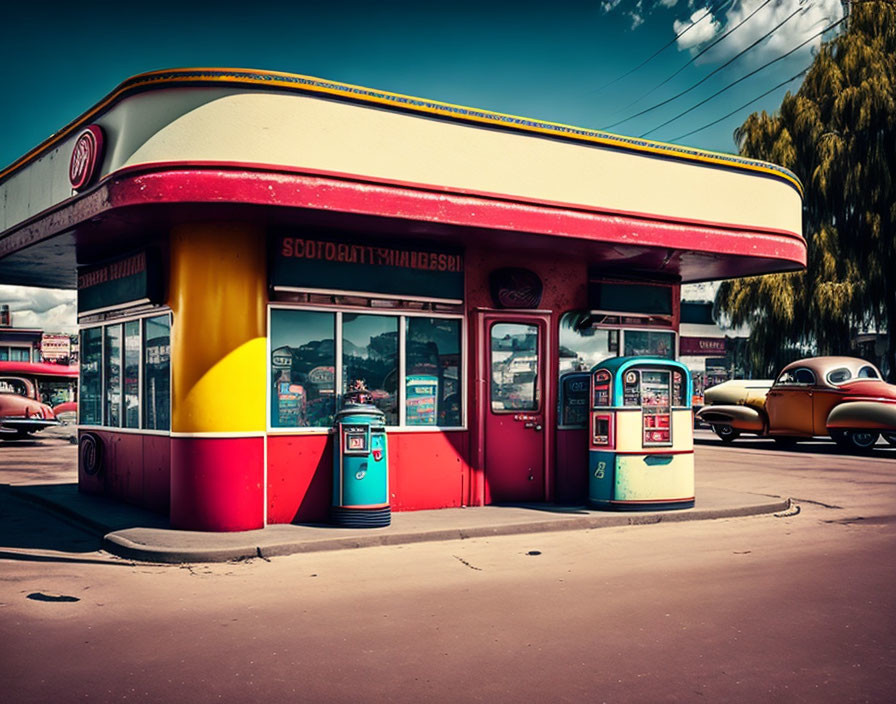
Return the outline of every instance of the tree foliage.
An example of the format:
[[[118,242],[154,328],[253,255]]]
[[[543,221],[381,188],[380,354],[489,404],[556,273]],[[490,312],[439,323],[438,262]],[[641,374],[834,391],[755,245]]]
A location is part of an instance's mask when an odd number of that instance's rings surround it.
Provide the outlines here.
[[[867,324],[889,332],[886,361],[891,375],[896,373],[896,187],[893,170],[896,165],[896,4],[873,0],[853,4],[845,31],[822,46],[796,95],[787,93],[777,114],[753,113],[734,134],[742,155],[781,164],[794,172],[805,185],[804,230],[808,247],[807,269],[802,272],[762,276],[722,282],[715,305],[735,325],[751,325],[750,354],[754,369],[768,376],[784,363],[806,353],[848,354],[856,331]]]

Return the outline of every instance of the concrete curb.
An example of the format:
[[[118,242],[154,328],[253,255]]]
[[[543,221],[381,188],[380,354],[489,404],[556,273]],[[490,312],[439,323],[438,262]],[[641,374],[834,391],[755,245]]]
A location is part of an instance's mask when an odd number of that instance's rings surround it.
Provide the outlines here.
[[[184,536],[181,545],[151,544],[154,531],[140,528],[128,529],[105,534],[102,548],[121,557],[142,561],[166,563],[220,562],[328,551],[429,542],[461,540],[473,538],[566,531],[740,517],[776,513],[792,509],[792,499],[786,498],[753,505],[723,508],[660,512],[601,514],[442,529],[390,532],[391,528],[369,529],[363,534],[296,538],[287,537],[290,526],[271,526],[265,529],[237,534],[190,533],[185,531],[165,531],[168,537]],[[246,541],[238,545],[211,545],[207,543],[232,543],[236,534]],[[193,540],[202,540],[206,545],[185,545]],[[340,529],[327,527],[320,530],[329,532]]]

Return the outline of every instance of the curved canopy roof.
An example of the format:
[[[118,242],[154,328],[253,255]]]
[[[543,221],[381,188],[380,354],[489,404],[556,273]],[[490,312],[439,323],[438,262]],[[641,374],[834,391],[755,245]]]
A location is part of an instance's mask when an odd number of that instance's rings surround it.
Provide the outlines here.
[[[343,227],[364,232],[482,242],[534,250],[574,252],[596,266],[652,273],[687,282],[795,269],[805,266],[806,248],[801,229],[802,186],[790,171],[764,162],[458,106],[297,75],[241,69],[173,69],[132,77],[70,125],[0,172],[0,277],[11,283],[74,287],[76,267],[139,246],[181,218],[243,218],[279,224]],[[95,177],[74,191],[69,170],[77,140],[89,126],[100,139]]]

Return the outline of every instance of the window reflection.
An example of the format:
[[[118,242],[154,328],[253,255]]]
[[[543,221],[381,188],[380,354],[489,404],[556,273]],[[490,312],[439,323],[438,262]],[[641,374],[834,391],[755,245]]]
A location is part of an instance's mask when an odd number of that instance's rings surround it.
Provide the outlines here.
[[[538,368],[538,329],[535,325],[503,323],[497,323],[491,327],[491,407],[494,412],[523,410],[532,411],[538,410],[539,405],[537,372]]]
[[[275,309],[271,311],[272,391],[271,427],[329,427],[333,421],[335,410],[335,317],[334,313]]]
[[[121,325],[112,325],[105,328],[105,353],[104,357],[105,365],[104,370],[105,386],[105,425],[115,427],[121,427],[121,404],[122,400],[121,385],[121,338],[122,330]]]
[[[167,314],[144,320],[144,427],[148,429],[165,430],[170,429],[170,321]]]
[[[83,330],[81,337],[80,386],[80,398],[79,403],[80,423],[87,425],[98,425],[102,423],[101,409],[102,387],[102,328],[97,327]]]
[[[123,381],[124,403],[124,426],[130,428],[139,428],[139,373],[141,353],[140,323],[137,319],[124,324],[124,377]]]
[[[342,334],[343,362],[343,394],[367,392],[370,402],[385,413],[387,425],[398,425],[398,317],[344,313],[343,318]]]
[[[675,351],[675,341],[673,332],[668,332],[636,330],[626,330],[624,335],[625,349],[624,356],[656,356],[674,359]]]
[[[408,317],[406,321],[406,424],[410,426],[425,425],[456,427],[461,425],[460,350],[461,338],[461,320],[455,319]]]

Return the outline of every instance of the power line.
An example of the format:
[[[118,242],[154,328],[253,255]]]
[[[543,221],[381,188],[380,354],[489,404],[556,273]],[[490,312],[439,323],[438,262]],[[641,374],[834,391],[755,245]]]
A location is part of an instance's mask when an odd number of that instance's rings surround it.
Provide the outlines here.
[[[717,73],[725,68],[766,39],[797,14],[805,12],[805,8],[799,8],[792,13],[785,19],[764,35],[724,64],[712,71],[699,81],[683,91],[668,99],[628,117],[614,123],[603,128],[605,130],[610,129],[630,120],[648,113],[679,98],[693,90]]]
[[[627,104],[624,109],[631,107],[645,98],[677,76],[685,69],[696,61],[704,54],[722,41],[743,25],[773,0],[766,0],[735,26],[716,39],[699,52],[672,74],[631,103]]]
[[[719,123],[743,110],[759,100],[799,78],[805,76],[809,69],[808,68],[784,81],[741,106],[714,121],[700,127],[684,134],[676,137],[671,140],[673,143],[702,131]]]
[[[602,91],[626,77],[637,71],[651,61],[704,19],[718,9],[720,9],[734,0],[723,0],[716,8],[712,7],[708,7],[704,14],[699,18],[673,37],[670,41],[645,60],[642,63],[597,89],[596,92]]]
[[[845,21],[846,16],[817,33],[786,53],[768,62],[762,66],[729,84],[715,93],[682,112],[658,126],[640,135],[641,139],[642,138],[675,121],[743,81],[768,67],[792,54],[813,40],[829,31]]]

